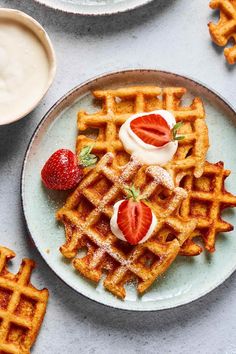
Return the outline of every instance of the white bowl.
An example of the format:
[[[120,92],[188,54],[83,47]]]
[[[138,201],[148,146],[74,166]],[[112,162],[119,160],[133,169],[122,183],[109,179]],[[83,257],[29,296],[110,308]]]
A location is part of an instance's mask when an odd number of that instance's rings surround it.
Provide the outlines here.
[[[122,13],[126,11],[129,11],[142,6],[149,3],[154,0],[102,0],[104,1],[98,0],[34,0],[37,2],[46,6],[53,8],[53,9],[75,14],[92,16],[103,15],[109,15],[113,14]]]
[[[0,20],[7,20],[14,21],[24,26],[34,34],[40,42],[45,51],[47,55],[48,63],[48,72],[46,84],[43,89],[41,93],[32,101],[27,103],[27,98],[24,106],[19,112],[15,112],[11,115],[5,118],[1,118],[0,125],[8,124],[19,120],[24,117],[34,109],[39,103],[45,95],[52,83],[55,76],[56,70],[56,59],[54,50],[50,39],[46,32],[40,24],[34,19],[23,12],[16,10],[3,8],[5,9],[0,9]]]

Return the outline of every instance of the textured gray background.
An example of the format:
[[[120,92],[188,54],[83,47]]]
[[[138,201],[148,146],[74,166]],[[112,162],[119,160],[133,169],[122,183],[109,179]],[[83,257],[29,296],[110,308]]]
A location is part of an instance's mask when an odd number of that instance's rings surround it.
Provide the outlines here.
[[[97,74],[115,69],[132,67],[159,68],[189,75],[207,84],[219,92],[236,107],[235,99],[236,91],[236,67],[230,67],[225,63],[222,50],[215,47],[209,39],[207,24],[213,17],[207,0],[157,0],[147,6],[126,14],[111,17],[87,18],[59,13],[36,4],[31,0],[0,0],[0,6],[20,9],[36,18],[48,31],[55,47],[58,61],[58,69],[55,81],[46,97],[36,110],[25,119],[13,125],[0,128],[0,233],[1,243],[15,250],[17,254],[14,269],[18,267],[21,257],[30,256],[36,260],[38,267],[34,274],[34,281],[40,286],[48,287],[51,293],[47,314],[33,353],[93,353],[203,353],[236,354],[236,273],[217,289],[200,300],[180,308],[154,313],[131,313],[114,310],[92,302],[75,293],[60,281],[45,264],[36,250],[32,246],[24,226],[20,203],[20,174],[24,153],[30,138],[38,122],[54,102],[67,91],[79,83]]]

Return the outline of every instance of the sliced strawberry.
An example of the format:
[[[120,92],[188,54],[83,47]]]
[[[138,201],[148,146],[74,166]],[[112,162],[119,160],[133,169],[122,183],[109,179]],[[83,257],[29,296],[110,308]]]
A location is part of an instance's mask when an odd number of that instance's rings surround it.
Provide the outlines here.
[[[146,143],[158,147],[160,147],[168,143],[172,140],[172,136],[171,129],[164,118],[158,114],[151,114],[149,115],[141,116],[131,121],[130,126],[133,132],[142,140]]]
[[[47,188],[57,190],[67,190],[75,187],[79,182],[82,178],[83,174],[82,168],[78,165],[78,161],[76,155],[72,151],[65,149],[61,149],[53,153],[50,157],[45,164],[41,172],[41,177],[43,182]]]
[[[134,201],[130,199],[128,200],[124,200],[119,206],[117,222],[119,227],[126,239],[131,245],[135,245],[139,243],[143,239],[147,233],[151,225],[152,221],[152,212],[150,208],[145,204],[141,201]]]

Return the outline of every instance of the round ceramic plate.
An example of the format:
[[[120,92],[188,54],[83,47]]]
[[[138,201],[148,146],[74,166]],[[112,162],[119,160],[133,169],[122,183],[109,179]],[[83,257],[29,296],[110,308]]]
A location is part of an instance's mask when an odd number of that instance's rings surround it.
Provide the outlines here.
[[[78,14],[85,15],[106,15],[118,13],[127,11],[139,7],[154,0],[35,0],[38,2],[45,5],[61,11]]]
[[[97,286],[76,273],[71,264],[63,258],[59,251],[59,247],[63,244],[65,239],[63,226],[57,223],[54,216],[57,209],[64,203],[67,193],[47,191],[42,185],[40,178],[40,171],[45,162],[54,151],[62,147],[74,150],[77,131],[76,125],[77,113],[81,109],[92,112],[98,109],[93,100],[91,93],[94,89],[115,88],[124,86],[137,85],[184,86],[188,91],[184,103],[189,103],[193,97],[200,96],[204,101],[209,129],[211,145],[208,155],[208,161],[215,162],[222,160],[232,172],[226,183],[227,189],[235,193],[236,156],[233,152],[232,147],[236,139],[236,114],[224,100],[211,90],[189,78],[166,72],[151,70],[130,70],[103,75],[79,86],[67,94],[53,106],[40,123],[31,140],[24,161],[22,177],[22,198],[24,214],[29,231],[40,253],[51,268],[61,279],[78,292],[93,300],[117,308],[133,310],[157,310],[170,308],[188,303],[206,294],[215,288],[231,275],[236,268],[236,236],[235,232],[217,236],[216,251],[213,255],[204,253],[196,257],[178,257],[163,277],[158,279],[147,293],[141,297],[137,297],[135,289],[128,287],[126,300],[122,301],[103,289],[102,282]],[[224,213],[225,219],[236,226],[236,216],[232,210]]]

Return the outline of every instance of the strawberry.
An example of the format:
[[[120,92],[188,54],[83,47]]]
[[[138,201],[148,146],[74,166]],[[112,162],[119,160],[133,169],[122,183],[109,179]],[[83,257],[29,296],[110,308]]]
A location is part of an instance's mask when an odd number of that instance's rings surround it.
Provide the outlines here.
[[[183,123],[181,122],[178,123],[171,129],[165,119],[161,115],[157,114],[151,114],[139,117],[131,121],[130,126],[133,132],[142,140],[146,143],[157,147],[161,147],[174,140],[180,140],[184,139],[184,136],[177,136],[177,131]]]
[[[138,200],[138,192],[133,186],[129,191],[131,196],[132,194],[132,199],[124,200],[120,205],[118,211],[117,223],[119,228],[122,232],[125,238],[131,245],[135,245],[139,243],[143,239],[147,233],[152,223],[152,212],[150,208],[146,204],[140,200]]]
[[[52,155],[47,161],[44,166],[41,172],[41,176],[42,180],[47,188],[57,190],[65,190],[70,189],[76,186],[82,178],[83,174],[82,168],[78,166],[78,161],[76,155],[72,151],[65,149],[61,149],[52,154]]]
[[[83,176],[83,167],[91,166],[96,163],[97,159],[95,155],[89,154],[94,146],[85,146],[81,151],[78,157],[71,151],[67,149],[61,149],[52,154],[45,164],[41,172],[41,177],[44,184],[47,188],[55,190],[67,190],[75,187],[79,183]]]

